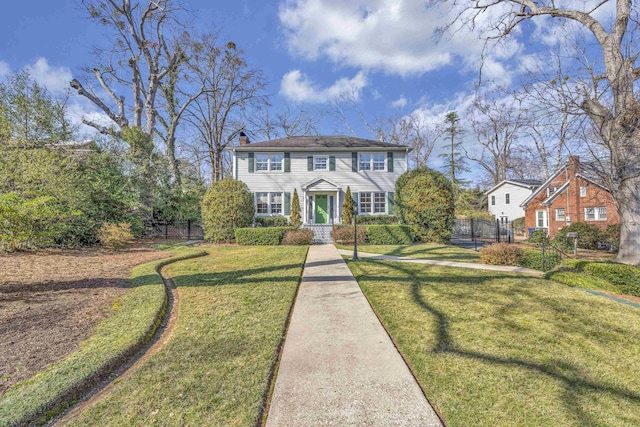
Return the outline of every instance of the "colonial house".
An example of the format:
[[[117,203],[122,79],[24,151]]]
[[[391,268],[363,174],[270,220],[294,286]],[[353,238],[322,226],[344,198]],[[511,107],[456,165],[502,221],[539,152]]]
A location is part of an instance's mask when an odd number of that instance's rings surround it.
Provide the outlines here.
[[[568,162],[560,168],[525,200],[519,205],[525,209],[525,227],[530,228],[546,229],[552,239],[559,230],[572,223],[579,222],[591,223],[601,228],[605,228],[610,224],[616,224],[620,221],[618,212],[609,191],[592,171],[588,164],[581,164],[577,156],[571,156]]]
[[[410,147],[346,136],[297,136],[261,142],[251,143],[245,135],[240,136],[240,145],[230,148],[233,155],[233,177],[247,184],[254,197],[256,216],[290,216],[292,195],[296,189],[300,202],[303,224],[340,224],[346,189],[350,187],[353,199],[357,202],[359,215],[388,215],[394,213],[394,192],[396,179],[407,170],[407,154]]]
[[[542,182],[537,180],[530,180],[510,179],[502,181],[486,192],[488,203],[488,211],[497,219],[504,223],[520,218],[525,216],[525,210],[519,205],[525,200],[540,186]]]

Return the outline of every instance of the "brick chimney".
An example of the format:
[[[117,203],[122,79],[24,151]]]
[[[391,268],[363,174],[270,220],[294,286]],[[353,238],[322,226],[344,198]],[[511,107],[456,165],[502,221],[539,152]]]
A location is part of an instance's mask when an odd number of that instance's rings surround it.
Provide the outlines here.
[[[241,132],[239,138],[239,145],[244,146],[244,145],[248,145],[250,143],[249,139],[244,132]]]
[[[576,174],[580,172],[580,163],[579,156],[569,156],[568,165],[568,173],[570,177],[574,177]]]

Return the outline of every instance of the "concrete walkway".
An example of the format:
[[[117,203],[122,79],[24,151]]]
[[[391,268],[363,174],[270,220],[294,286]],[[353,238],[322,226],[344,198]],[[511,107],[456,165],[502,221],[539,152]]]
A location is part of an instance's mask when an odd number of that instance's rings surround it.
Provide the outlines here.
[[[310,247],[299,291],[285,343],[266,424],[268,426],[311,426],[326,425],[345,426],[349,425],[368,426],[442,426],[441,422],[429,404],[411,373],[373,312],[350,271],[334,245],[315,245]]]
[[[473,269],[496,271],[509,272],[525,274],[541,277],[543,272],[536,270],[513,266],[506,266],[492,265],[472,263],[436,260],[423,259],[415,258],[376,254],[363,252],[358,251],[358,257],[361,258],[384,260],[413,263],[426,264],[451,267]],[[340,255],[352,256],[353,251],[349,250],[339,250]]]

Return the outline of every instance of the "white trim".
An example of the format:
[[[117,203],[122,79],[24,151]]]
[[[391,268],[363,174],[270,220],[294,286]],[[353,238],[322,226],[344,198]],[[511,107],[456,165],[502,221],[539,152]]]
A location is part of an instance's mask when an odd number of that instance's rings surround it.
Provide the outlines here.
[[[284,173],[284,165],[285,161],[284,152],[273,152],[271,153],[256,153],[254,156],[254,173]],[[271,169],[271,156],[281,155],[280,168],[275,170]],[[259,170],[257,167],[258,160],[258,156],[267,156],[267,170]]]
[[[526,208],[527,205],[542,191],[556,178],[563,172],[568,168],[566,164],[553,174],[542,184],[535,190],[531,194],[531,195],[520,204],[520,207]]]
[[[256,217],[284,217],[288,216],[284,214],[285,208],[285,191],[275,191],[271,192],[267,191],[258,191],[254,193],[254,211]],[[282,202],[280,203],[281,207],[281,213],[271,213],[271,194],[280,194]],[[258,194],[267,194],[267,213],[258,213],[257,205],[257,198]]]
[[[327,155],[313,155],[313,171],[330,171],[330,157],[327,153]],[[324,169],[317,169],[316,166],[316,159],[318,158],[325,158],[326,160],[326,168]]]
[[[526,184],[506,179],[508,180],[504,180],[497,184],[493,187],[485,192],[484,194],[487,195],[492,192],[496,190],[500,187],[506,184],[509,184],[520,187],[530,189],[538,187],[540,184],[536,185],[532,184]]]
[[[385,172],[388,170],[387,165],[387,157],[385,153],[377,152],[364,152],[358,153],[357,160],[357,166],[358,172]],[[383,154],[383,169],[374,169],[374,163],[375,165],[374,156],[374,155],[378,154]],[[367,155],[371,156],[369,162],[369,169],[361,169],[361,155]]]

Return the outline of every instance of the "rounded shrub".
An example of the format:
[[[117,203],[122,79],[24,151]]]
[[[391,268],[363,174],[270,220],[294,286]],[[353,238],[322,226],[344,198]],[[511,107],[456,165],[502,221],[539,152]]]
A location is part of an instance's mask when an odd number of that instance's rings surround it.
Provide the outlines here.
[[[202,203],[202,215],[204,234],[204,238],[215,243],[234,241],[235,236],[235,229],[252,225],[254,214],[254,207],[253,198],[245,183],[228,178],[212,184],[205,194]]]
[[[479,254],[481,259],[487,264],[492,265],[498,265],[519,266],[524,255],[522,249],[516,245],[504,243],[496,243],[487,246],[481,249]]]
[[[404,223],[410,226],[419,240],[430,242],[449,243],[454,225],[454,193],[450,181],[441,173],[425,167],[421,167],[402,174],[396,182],[396,189],[395,193],[398,215]]]
[[[601,230],[595,225],[581,222],[577,222],[563,228],[558,232],[554,238],[554,243],[560,247],[569,249],[573,247],[573,239],[567,239],[566,234],[569,232],[578,232],[578,247],[584,249],[598,249],[598,243],[601,239]]]

